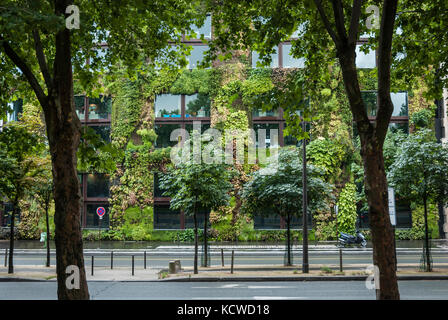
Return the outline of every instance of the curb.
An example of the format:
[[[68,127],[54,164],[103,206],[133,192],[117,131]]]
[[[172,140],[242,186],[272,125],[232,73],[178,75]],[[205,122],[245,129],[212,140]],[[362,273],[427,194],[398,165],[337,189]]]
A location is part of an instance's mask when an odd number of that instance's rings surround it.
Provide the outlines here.
[[[186,277],[170,278],[155,280],[162,282],[261,282],[284,281],[364,281],[367,279],[368,275],[364,276],[324,276],[294,277],[273,276],[261,277],[208,277],[194,278]],[[448,276],[434,275],[436,276],[416,276],[410,275],[408,276],[405,275],[397,277],[399,281],[429,280],[448,280]]]
[[[179,277],[162,279],[140,280],[88,280],[88,282],[125,282],[129,283],[138,282],[276,282],[287,281],[291,282],[296,281],[365,281],[369,275],[364,275],[362,276],[299,276],[295,277],[285,276],[275,276],[253,277],[200,277],[196,278],[184,277]],[[431,280],[435,281],[439,280],[448,280],[448,275],[421,276],[419,275],[403,275],[397,277],[399,281],[414,281]],[[57,279],[48,279],[14,278],[0,278],[0,282],[55,282]]]

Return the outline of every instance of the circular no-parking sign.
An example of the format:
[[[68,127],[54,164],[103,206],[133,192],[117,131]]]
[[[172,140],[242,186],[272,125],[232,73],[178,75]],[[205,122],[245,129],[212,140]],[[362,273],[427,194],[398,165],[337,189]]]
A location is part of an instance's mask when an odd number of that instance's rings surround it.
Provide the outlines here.
[[[102,219],[102,218],[106,212],[106,211],[104,207],[98,207],[96,211],[96,212],[100,219]]]

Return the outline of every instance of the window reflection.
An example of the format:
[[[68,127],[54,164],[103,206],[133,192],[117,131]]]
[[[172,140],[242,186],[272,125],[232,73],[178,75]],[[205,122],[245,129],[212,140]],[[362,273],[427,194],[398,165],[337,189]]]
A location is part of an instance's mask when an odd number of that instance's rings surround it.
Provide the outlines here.
[[[108,198],[109,196],[109,190],[110,184],[109,179],[109,175],[103,174],[88,174],[87,177],[87,197],[90,198]]]
[[[181,118],[181,96],[179,95],[165,94],[161,94],[156,97],[155,102],[155,113],[156,117],[173,118]]]
[[[101,119],[108,119],[111,112],[111,109],[112,101],[110,97],[101,97],[99,98],[89,98],[89,112],[88,117],[90,120]]]
[[[105,142],[109,143],[110,141],[110,126],[108,125],[103,125],[101,126],[88,126],[91,128],[95,131],[95,133],[99,135]]]
[[[157,135],[156,144],[154,145],[158,148],[163,148],[176,146],[175,145],[179,142],[175,141],[170,141],[170,137],[171,133],[173,130],[181,128],[181,124],[156,124],[155,127],[155,132]]]
[[[168,205],[154,205],[154,229],[180,229],[180,210],[171,210]]]
[[[84,225],[88,228],[99,228],[100,224],[100,220],[99,217],[96,212],[99,207],[100,207],[104,208],[106,212],[101,220],[101,228],[108,228],[109,226],[109,205],[100,203],[98,204],[87,204],[86,209],[86,225]]]
[[[81,121],[85,120],[85,96],[76,96],[74,97],[75,107],[76,113],[78,117]]]
[[[201,94],[185,95],[185,117],[210,117],[210,100],[208,95]]]
[[[407,92],[399,92],[395,93],[391,93],[391,96],[392,102],[394,106],[394,110],[392,116],[407,116],[408,114]]]

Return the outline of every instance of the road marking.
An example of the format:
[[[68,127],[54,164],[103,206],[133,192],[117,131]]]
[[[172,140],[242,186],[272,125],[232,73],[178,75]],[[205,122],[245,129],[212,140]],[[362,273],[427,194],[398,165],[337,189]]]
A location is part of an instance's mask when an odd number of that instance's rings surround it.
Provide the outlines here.
[[[301,300],[308,299],[310,298],[304,297],[288,297],[270,296],[254,296],[253,299],[256,300]]]
[[[293,288],[295,287],[289,286],[250,286],[250,285],[246,288],[251,289],[284,289]]]

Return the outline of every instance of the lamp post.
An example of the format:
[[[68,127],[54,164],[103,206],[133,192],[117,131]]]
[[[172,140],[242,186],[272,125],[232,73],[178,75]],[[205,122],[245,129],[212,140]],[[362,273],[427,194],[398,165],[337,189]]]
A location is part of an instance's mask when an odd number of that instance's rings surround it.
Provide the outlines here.
[[[307,172],[306,149],[306,138],[304,137],[302,144],[303,151],[302,154],[302,158],[303,170],[302,175],[303,197],[302,201],[303,207],[302,214],[303,212],[303,238],[302,271],[304,273],[309,273],[308,250],[308,241],[307,206]],[[302,124],[302,128],[304,133],[306,133],[306,123],[303,118]]]

